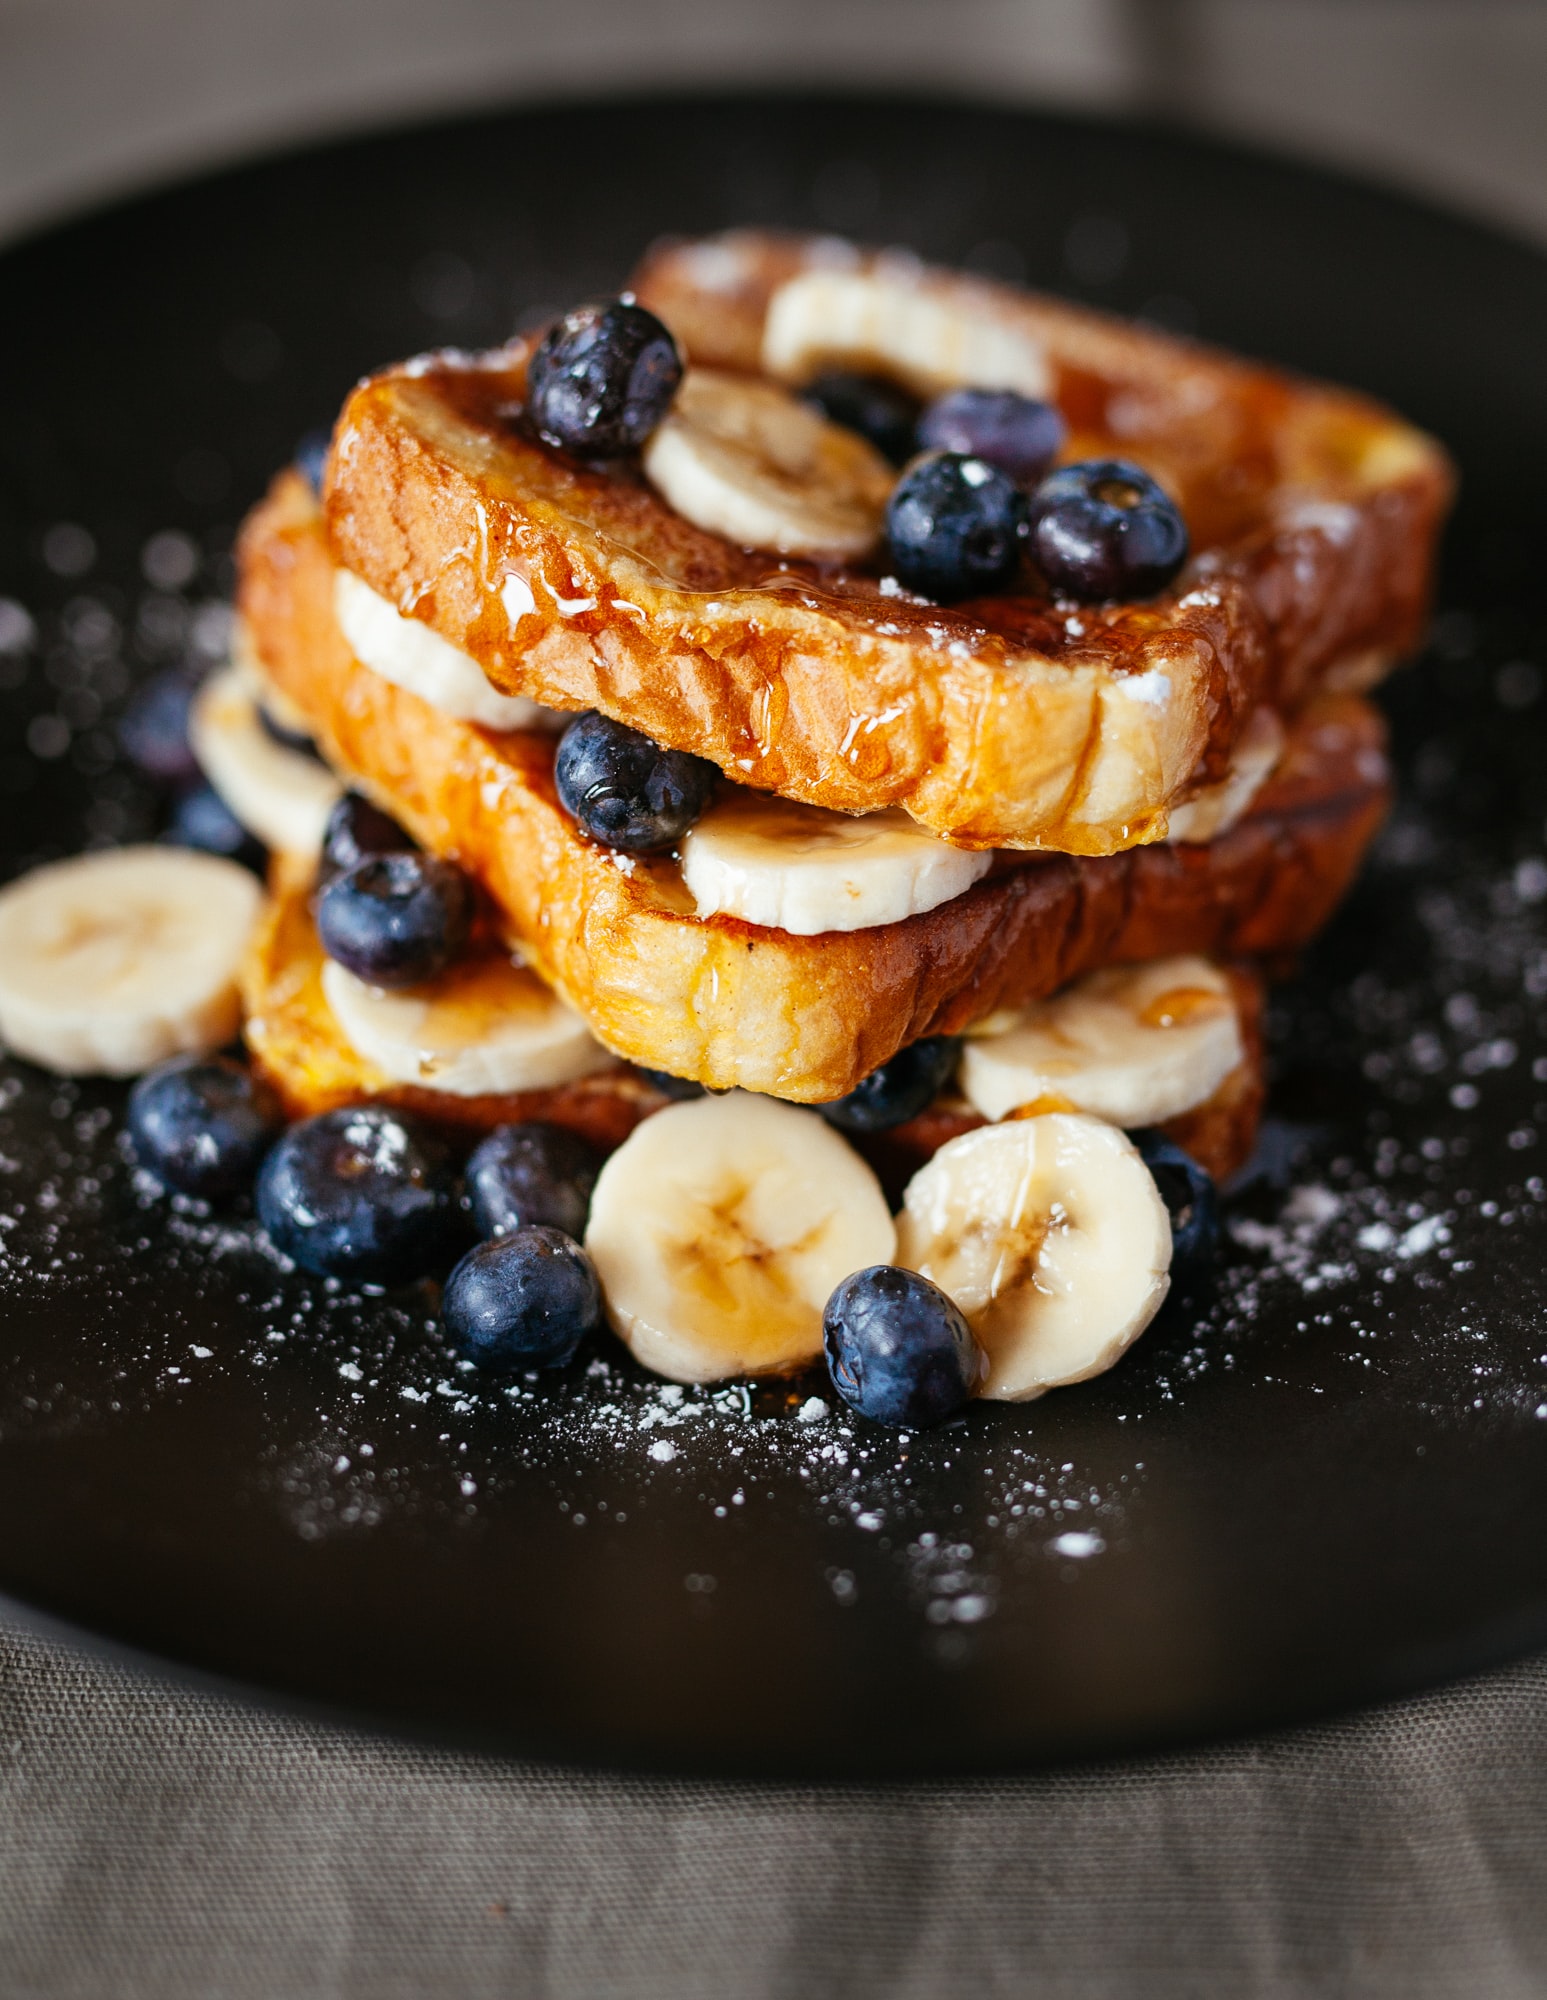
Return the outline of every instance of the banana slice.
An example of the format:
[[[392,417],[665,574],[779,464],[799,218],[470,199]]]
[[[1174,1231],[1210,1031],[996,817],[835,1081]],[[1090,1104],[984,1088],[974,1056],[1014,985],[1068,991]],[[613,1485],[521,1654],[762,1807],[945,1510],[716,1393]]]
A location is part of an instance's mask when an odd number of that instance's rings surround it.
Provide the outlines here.
[[[1167,1293],[1172,1244],[1168,1213],[1148,1169],[1127,1137],[1113,1125],[1078,1114],[1051,1113],[969,1132],[944,1145],[909,1183],[898,1225],[898,1261],[933,1280],[958,1303],[989,1359],[989,1374],[979,1393],[992,1400],[1024,1401],[1060,1384],[1083,1380],[1110,1367],[1153,1317]]]
[[[828,421],[815,410],[775,384],[707,369],[688,370],[672,407],[643,450],[643,470],[671,507],[696,525],[746,547],[841,560],[863,558],[877,542],[895,472],[864,439]]]
[[[1182,804],[1170,809],[1167,838],[1174,842],[1205,843],[1228,831],[1244,815],[1260,788],[1275,769],[1282,754],[1286,731],[1275,710],[1260,706],[1252,712],[1233,751],[1226,778]]]
[[[315,855],[320,847],[329,813],[345,788],[332,772],[312,757],[276,742],[262,726],[258,708],[258,680],[238,665],[214,672],[196,695],[190,717],[190,740],[197,760],[211,784],[240,823],[268,847],[280,853]]]
[[[767,373],[792,382],[806,381],[824,365],[843,365],[894,375],[926,399],[957,387],[1009,389],[1039,400],[1049,395],[1050,375],[1043,347],[1028,331],[998,313],[991,294],[967,303],[960,286],[943,296],[908,270],[879,268],[864,272],[812,269],[789,280],[772,295],[764,325],[762,359]]]
[[[1159,1123],[1203,1103],[1244,1057],[1235,1002],[1225,975],[1207,960],[1189,955],[1101,969],[1023,1012],[997,1035],[973,1035],[964,1046],[959,1087],[973,1107],[993,1121],[1042,1098],[1058,1098],[1080,1110],[1129,1128]]]
[[[676,1381],[691,1382],[791,1370],[821,1354],[823,1308],[836,1283],[856,1270],[893,1259],[896,1232],[879,1184],[867,1165],[815,1114],[763,1096],[733,1093],[673,1105],[642,1123],[605,1164],[594,1191],[585,1245],[597,1265],[611,1322],[642,1364]]]
[[[92,854],[36,869],[0,891],[0,1037],[14,1052],[61,1074],[133,1075],[174,1054],[209,1051],[234,1038],[240,1022],[236,977],[262,903],[261,886],[248,871],[224,859],[173,847],[135,846]]]
[[[799,935],[860,930],[893,922],[933,908],[961,894],[990,869],[993,855],[954,849],[895,808],[857,817],[738,788],[726,792],[683,838],[681,872],[701,917],[727,913],[746,922]]]
[[[351,572],[341,569],[335,574],[334,607],[336,621],[355,656],[368,668],[451,717],[499,731],[562,727],[572,718],[525,698],[502,694],[491,685],[476,662],[420,620],[403,616],[392,604]]]
[[[357,1052],[394,1080],[461,1097],[551,1088],[615,1065],[616,1060],[589,1032],[578,1015],[531,971],[505,957],[486,957],[452,967],[428,988],[389,992],[370,987],[337,963],[326,961],[322,974],[323,992],[343,1034]]]

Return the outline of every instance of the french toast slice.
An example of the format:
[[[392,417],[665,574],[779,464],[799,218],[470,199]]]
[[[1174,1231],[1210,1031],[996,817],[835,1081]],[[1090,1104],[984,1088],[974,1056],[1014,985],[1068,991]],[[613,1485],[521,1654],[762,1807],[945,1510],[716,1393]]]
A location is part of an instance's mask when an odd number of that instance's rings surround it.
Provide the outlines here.
[[[245,1040],[255,1065],[274,1087],[288,1118],[296,1119],[366,1100],[384,1101],[453,1127],[483,1132],[503,1123],[540,1120],[568,1126],[605,1151],[618,1146],[641,1117],[669,1101],[634,1069],[622,1065],[549,1089],[471,1097],[398,1082],[377,1069],[346,1040],[327,1002],[322,983],[324,957],[313,920],[311,872],[284,859],[272,871],[269,901],[250,944],[241,978]]]
[[[243,971],[244,1032],[253,1062],[275,1089],[288,1117],[301,1118],[356,1102],[383,1101],[472,1135],[502,1123],[538,1119],[574,1129],[604,1152],[617,1147],[638,1122],[670,1101],[636,1070],[625,1065],[549,1090],[469,1098],[392,1081],[349,1045],[328,1005],[320,978],[324,961],[313,918],[309,874],[282,866],[276,870],[267,909],[254,937]],[[1260,1031],[1261,979],[1245,967],[1231,967],[1230,976],[1242,1028],[1244,1057],[1205,1102],[1162,1127],[1219,1180],[1242,1164],[1253,1148],[1265,1083],[1265,1064]],[[851,1141],[872,1161],[889,1192],[898,1198],[911,1173],[944,1142],[985,1121],[958,1101],[949,1098],[892,1132]]]
[[[1241,822],[1206,846],[1146,846],[1101,859],[1006,854],[976,887],[927,913],[873,929],[801,937],[723,917],[699,918],[672,859],[623,856],[588,842],[558,803],[552,782],[553,738],[533,732],[496,733],[452,719],[360,665],[334,619],[334,566],[309,487],[295,472],[283,473],[242,530],[239,603],[262,668],[311,724],[330,760],[397,817],[426,848],[466,868],[505,915],[531,963],[620,1057],[724,1089],[738,1086],[806,1103],[842,1096],[905,1044],[1044,996],[1095,966],[1190,951],[1235,958],[1290,954],[1313,937],[1338,901],[1384,813],[1390,789],[1381,717],[1357,696],[1322,696],[1295,719],[1281,763]]]
[[[663,248],[646,257],[633,288],[677,330],[693,363],[759,369],[769,303],[792,278],[834,265],[1010,330],[1035,347],[1072,432],[1068,454],[1130,457],[1159,477],[1184,508],[1195,553],[1176,583],[1150,602],[1076,606],[1028,590],[944,608],[911,596],[887,577],[742,549],[676,515],[633,468],[583,466],[537,443],[520,425],[529,347],[519,341],[487,355],[434,354],[366,379],[344,404],[327,472],[327,529],[339,561],[473,658],[496,687],[563,709],[598,708],[666,744],[706,756],[737,782],[852,813],[896,805],[956,845],[1103,854],[1165,836],[1168,808],[1221,776],[1241,727],[1259,702],[1291,713],[1322,686],[1365,686],[1418,640],[1426,614],[1434,543],[1453,480],[1441,447],[1375,403],[1067,304],[820,240],[749,234]]]

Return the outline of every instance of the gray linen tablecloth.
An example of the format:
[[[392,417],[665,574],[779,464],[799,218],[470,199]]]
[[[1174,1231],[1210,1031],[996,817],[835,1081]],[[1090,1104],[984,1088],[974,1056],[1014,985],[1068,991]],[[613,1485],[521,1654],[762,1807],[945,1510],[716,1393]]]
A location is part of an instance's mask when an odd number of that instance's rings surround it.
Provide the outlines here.
[[[1048,1996],[1469,1996],[1517,2000],[1547,1991],[1547,1659],[1331,1726],[1160,1759],[964,1785],[788,1789],[618,1777],[490,1761],[353,1734],[139,1676],[26,1634],[0,1632],[0,1991],[9,1997],[292,1996],[672,1996]]]

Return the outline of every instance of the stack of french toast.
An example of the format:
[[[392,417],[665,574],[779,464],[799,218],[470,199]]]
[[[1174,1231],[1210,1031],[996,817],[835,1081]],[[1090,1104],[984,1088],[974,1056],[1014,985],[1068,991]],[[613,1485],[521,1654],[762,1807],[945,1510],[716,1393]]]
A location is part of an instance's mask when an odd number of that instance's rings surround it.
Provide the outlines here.
[[[922,1277],[966,1320],[964,1392],[1018,1399],[1108,1366],[1164,1298],[1190,1209],[1251,1153],[1263,1094],[1262,981],[1314,939],[1348,887],[1389,801],[1384,729],[1367,691],[1421,640],[1451,473],[1438,446],[1376,403],[1046,297],[828,239],[742,232],[654,247],[622,293],[490,353],[431,353],[364,379],[342,407],[320,479],[286,469],[242,530],[237,656],[200,696],[194,740],[213,784],[277,857],[242,983],[247,1047],[292,1119],[374,1102],[468,1133],[557,1125],[606,1155],[583,1234],[611,1322],[645,1363],[681,1380],[799,1367],[846,1342],[869,1359],[873,1413],[926,1408],[903,1374]],[[436,904],[430,955],[382,941],[395,917],[350,895],[383,854],[449,863],[468,893]]]

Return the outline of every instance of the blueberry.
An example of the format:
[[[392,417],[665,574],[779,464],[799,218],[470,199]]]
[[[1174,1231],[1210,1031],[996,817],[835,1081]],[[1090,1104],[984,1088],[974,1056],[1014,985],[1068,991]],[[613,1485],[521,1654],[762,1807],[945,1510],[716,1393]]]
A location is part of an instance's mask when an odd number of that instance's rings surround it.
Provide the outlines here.
[[[673,1101],[684,1101],[704,1096],[706,1087],[696,1080],[680,1077],[664,1071],[641,1067],[640,1073],[654,1088]]]
[[[629,299],[578,307],[559,320],[543,338],[528,368],[528,418],[545,442],[583,458],[613,458],[636,452],[663,419],[681,380],[682,360],[672,333],[652,314]]]
[[[592,1192],[602,1162],[597,1150],[578,1134],[562,1126],[534,1121],[500,1126],[477,1146],[467,1166],[466,1179],[474,1221],[480,1236],[489,1237],[539,1225],[578,1239],[584,1232]]]
[[[969,454],[998,467],[1020,486],[1030,486],[1042,478],[1061,449],[1068,432],[1057,407],[1009,391],[966,388],[941,396],[925,410],[917,426],[917,448]]]
[[[193,679],[179,669],[160,672],[138,689],[126,708],[119,727],[120,742],[132,762],[154,780],[164,783],[181,785],[194,783],[201,774],[188,737],[190,707],[197,686]]]
[[[997,590],[1010,581],[1019,566],[1027,519],[1025,497],[1005,473],[981,459],[950,452],[934,452],[916,460],[894,488],[887,507],[886,524],[892,569],[908,588],[942,603]]]
[[[1061,467],[1042,482],[1031,498],[1031,552],[1038,567],[1054,592],[1083,600],[1127,600],[1154,596],[1177,574],[1188,554],[1188,532],[1178,508],[1157,482],[1139,468],[1122,460],[1089,460]]]
[[[236,818],[214,788],[205,784],[183,795],[176,804],[164,838],[172,844],[189,847],[234,860],[263,874],[267,861],[266,849]]]
[[[384,854],[364,859],[326,883],[317,904],[317,930],[325,953],[370,985],[391,989],[415,986],[435,977],[453,961],[466,943],[472,915],[472,896],[469,881],[452,865],[417,852]]]
[[[481,1242],[461,1259],[446,1282],[441,1306],[445,1327],[462,1355],[492,1373],[567,1365],[584,1336],[597,1330],[602,1320],[601,1290],[593,1264],[579,1244],[559,1229],[538,1224]]]
[[[860,1413],[882,1423],[914,1429],[945,1421],[968,1401],[982,1376],[983,1356],[961,1311],[947,1295],[925,1277],[893,1266],[874,1265],[843,1280],[828,1299],[823,1318],[824,1346],[835,1389]]]
[[[1216,1187],[1211,1175],[1159,1129],[1147,1128],[1129,1134],[1150,1171],[1170,1215],[1173,1241],[1172,1270],[1173,1283],[1180,1288],[1202,1276],[1215,1261],[1220,1233]]]
[[[307,431],[298,442],[295,450],[294,461],[297,469],[307,481],[316,496],[321,497],[326,460],[332,437],[328,430],[319,428]]]
[[[601,843],[633,854],[671,849],[708,806],[718,773],[712,764],[687,752],[665,749],[642,733],[595,711],[586,711],[569,724],[559,741],[553,774],[560,802],[588,835]]]
[[[331,809],[324,833],[320,871],[324,883],[363,860],[384,854],[418,852],[415,842],[397,823],[358,792],[346,792]]]
[[[168,1060],[141,1077],[130,1094],[127,1115],[128,1131],[137,1159],[167,1185],[180,1192],[213,1201],[245,1191],[281,1125],[278,1107],[271,1091],[243,1065],[229,1058],[184,1055]]]
[[[870,1074],[847,1095],[816,1107],[830,1124],[850,1133],[875,1133],[895,1127],[918,1115],[929,1105],[955,1069],[961,1048],[958,1037],[927,1037],[908,1045]]]
[[[801,394],[832,422],[862,435],[893,464],[901,466],[914,453],[914,431],[919,415],[919,399],[897,383],[885,377],[835,370],[823,371],[805,386]]]
[[[257,1216],[275,1245],[305,1270],[357,1282],[386,1284],[415,1279],[445,1265],[454,1253],[459,1220],[449,1151],[415,1119],[380,1106],[341,1107],[292,1126],[271,1150],[257,1179]]]

